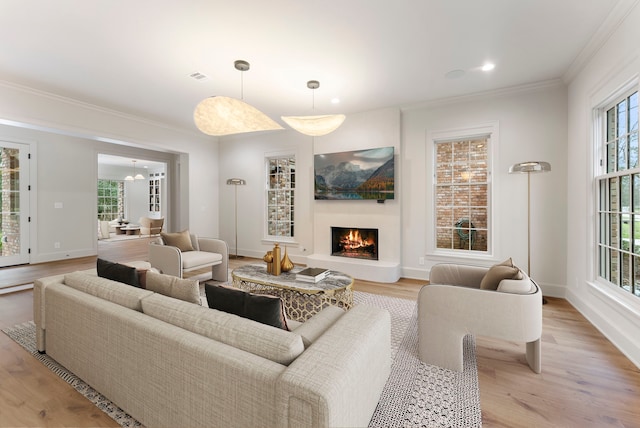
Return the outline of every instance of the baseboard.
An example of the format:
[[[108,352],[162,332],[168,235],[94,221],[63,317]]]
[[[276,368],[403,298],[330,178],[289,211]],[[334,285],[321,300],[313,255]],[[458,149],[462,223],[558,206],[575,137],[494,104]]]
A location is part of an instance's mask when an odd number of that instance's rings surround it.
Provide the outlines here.
[[[71,259],[97,255],[96,249],[87,249],[70,251],[66,252],[56,252],[46,253],[32,254],[31,257],[30,263],[42,263],[54,261],[58,261],[67,259]]]
[[[601,333],[637,367],[640,368],[640,343],[637,338],[638,327],[640,324],[640,315],[632,311],[623,310],[604,293],[593,286],[589,286],[589,296],[597,298],[598,304],[602,303],[604,307],[597,307],[596,303],[590,302],[590,299],[583,299],[572,290],[567,291],[567,299],[572,306],[577,310]],[[611,320],[611,316],[618,317],[623,317],[623,322]],[[606,311],[610,311],[614,315],[609,316]]]
[[[13,286],[2,288],[0,288],[0,295],[3,295],[21,291],[33,289],[33,283],[28,283],[30,284],[25,284]]]

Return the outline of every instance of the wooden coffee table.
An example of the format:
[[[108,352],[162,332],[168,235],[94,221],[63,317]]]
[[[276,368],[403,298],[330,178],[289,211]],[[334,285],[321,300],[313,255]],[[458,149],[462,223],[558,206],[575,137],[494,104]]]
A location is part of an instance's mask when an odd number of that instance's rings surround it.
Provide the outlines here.
[[[303,267],[295,267],[291,272],[285,272],[277,277],[266,272],[266,264],[249,264],[232,270],[233,286],[253,293],[274,295],[282,298],[288,318],[298,321],[305,321],[325,307],[332,305],[348,309],[353,306],[353,278],[346,274],[333,271],[324,279],[316,283],[301,281],[296,280],[296,273],[304,269]]]

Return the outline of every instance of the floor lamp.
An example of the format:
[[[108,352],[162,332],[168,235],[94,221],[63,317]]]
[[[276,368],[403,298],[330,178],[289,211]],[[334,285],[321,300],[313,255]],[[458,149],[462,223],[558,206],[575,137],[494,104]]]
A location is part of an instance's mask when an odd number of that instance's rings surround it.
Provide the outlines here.
[[[238,259],[238,258],[242,257],[238,255],[238,250],[237,215],[238,210],[237,209],[237,203],[238,199],[237,194],[237,190],[239,185],[245,185],[246,183],[245,179],[235,178],[231,178],[226,181],[227,185],[234,185],[235,189],[234,204],[234,214],[235,236],[235,254],[232,258]]]
[[[509,169],[509,173],[527,173],[527,273],[531,278],[530,257],[530,247],[531,235],[530,231],[531,227],[530,222],[530,175],[533,173],[542,173],[551,171],[551,166],[549,162],[535,161],[530,161],[526,162],[523,162],[512,165]],[[543,298],[543,303],[546,303],[546,299]]]

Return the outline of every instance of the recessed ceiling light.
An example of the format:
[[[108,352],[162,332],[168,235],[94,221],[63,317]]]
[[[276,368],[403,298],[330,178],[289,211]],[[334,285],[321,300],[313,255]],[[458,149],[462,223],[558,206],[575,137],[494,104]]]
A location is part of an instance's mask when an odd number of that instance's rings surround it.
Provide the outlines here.
[[[495,64],[491,63],[486,63],[481,67],[482,71],[490,71],[494,69],[495,68]]]
[[[331,101],[332,104],[338,104],[340,103],[340,99],[338,98],[333,98]]]

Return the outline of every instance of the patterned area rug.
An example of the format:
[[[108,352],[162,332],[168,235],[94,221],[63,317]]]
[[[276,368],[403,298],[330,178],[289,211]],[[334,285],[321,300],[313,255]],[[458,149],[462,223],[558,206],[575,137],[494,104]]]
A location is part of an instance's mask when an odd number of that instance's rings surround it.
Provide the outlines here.
[[[417,356],[417,324],[415,319],[417,315],[415,301],[360,292],[354,292],[354,303],[380,307],[389,311],[391,315],[391,348],[393,361],[391,373],[369,426],[374,427],[482,427],[475,350],[475,344],[472,336],[466,336],[464,344],[464,371],[459,373],[420,362]],[[41,362],[73,387],[123,427],[142,427],[140,423],[112,403],[106,398],[48,356],[39,354],[36,349],[34,323],[31,321],[3,330],[5,333]]]

